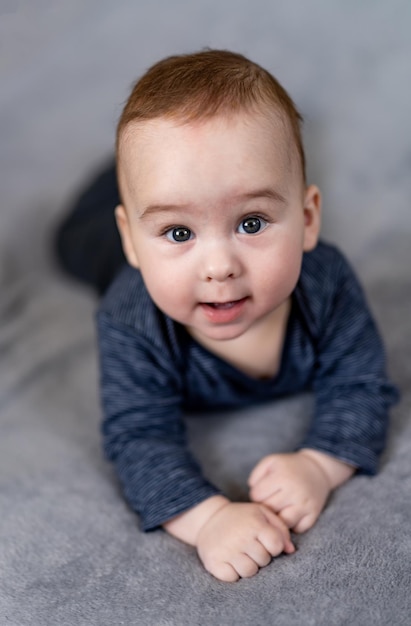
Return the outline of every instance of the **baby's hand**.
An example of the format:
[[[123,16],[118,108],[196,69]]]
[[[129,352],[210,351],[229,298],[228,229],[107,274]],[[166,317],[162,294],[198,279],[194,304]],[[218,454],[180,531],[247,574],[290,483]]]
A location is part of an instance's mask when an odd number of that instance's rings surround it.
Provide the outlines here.
[[[198,554],[206,569],[217,578],[223,581],[232,582],[236,581],[241,577],[250,577],[257,573],[258,569],[267,565],[271,560],[273,556],[277,556],[283,552],[292,553],[295,549],[291,542],[288,529],[282,521],[264,505],[252,503],[236,503],[228,502],[208,519],[198,534],[196,543]]]
[[[325,470],[310,451],[300,450],[299,452],[284,454],[273,454],[263,458],[256,466],[249,477],[250,499],[255,502],[260,502],[271,508],[283,521],[288,527],[299,533],[304,532],[313,526],[320,514],[333,487]]]

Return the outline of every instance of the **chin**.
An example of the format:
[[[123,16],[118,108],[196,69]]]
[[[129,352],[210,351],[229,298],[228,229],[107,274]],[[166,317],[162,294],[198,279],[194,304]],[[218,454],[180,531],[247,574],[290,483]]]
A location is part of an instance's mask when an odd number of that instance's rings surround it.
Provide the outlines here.
[[[221,327],[219,328],[208,329],[204,331],[199,331],[203,336],[211,340],[218,341],[227,341],[236,339],[242,335],[246,332],[246,328],[237,328]]]

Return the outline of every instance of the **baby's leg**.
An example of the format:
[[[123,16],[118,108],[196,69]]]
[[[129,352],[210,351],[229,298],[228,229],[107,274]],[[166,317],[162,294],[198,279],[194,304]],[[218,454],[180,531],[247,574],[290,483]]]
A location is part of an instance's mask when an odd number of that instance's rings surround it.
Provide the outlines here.
[[[55,249],[59,263],[66,272],[83,282],[92,285],[101,294],[105,291],[114,277],[125,261],[114,216],[114,210],[120,200],[117,185],[114,162],[102,170],[80,194],[56,233]]]

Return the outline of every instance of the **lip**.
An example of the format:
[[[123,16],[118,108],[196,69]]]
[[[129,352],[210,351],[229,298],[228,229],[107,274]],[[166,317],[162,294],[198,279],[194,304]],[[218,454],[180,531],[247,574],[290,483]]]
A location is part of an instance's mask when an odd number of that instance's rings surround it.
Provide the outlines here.
[[[201,303],[200,306],[204,314],[209,321],[215,324],[225,324],[233,322],[242,314],[244,307],[249,297],[245,297],[239,300],[217,303]]]

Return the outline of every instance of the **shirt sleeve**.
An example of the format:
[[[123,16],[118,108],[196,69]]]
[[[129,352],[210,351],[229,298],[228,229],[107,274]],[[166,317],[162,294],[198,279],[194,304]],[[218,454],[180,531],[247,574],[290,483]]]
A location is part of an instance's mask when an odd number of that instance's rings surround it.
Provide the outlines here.
[[[188,450],[181,406],[181,383],[175,366],[164,352],[150,344],[131,329],[115,324],[108,315],[100,314],[97,319],[100,354],[100,373],[101,393],[104,416],[102,428],[104,448],[108,458],[114,463],[128,503],[140,516],[142,530],[151,530],[209,497],[221,492],[203,477],[199,466]]]
[[[317,345],[317,360],[314,375],[313,387],[315,395],[315,408],[311,427],[301,447],[309,447],[329,454],[356,467],[361,473],[375,474],[378,467],[378,458],[385,446],[387,436],[389,407],[398,400],[398,393],[387,377],[385,369],[385,358],[383,345],[374,321],[369,311],[363,291],[355,275],[343,257],[331,278],[333,283],[332,294],[321,323],[321,331]]]

